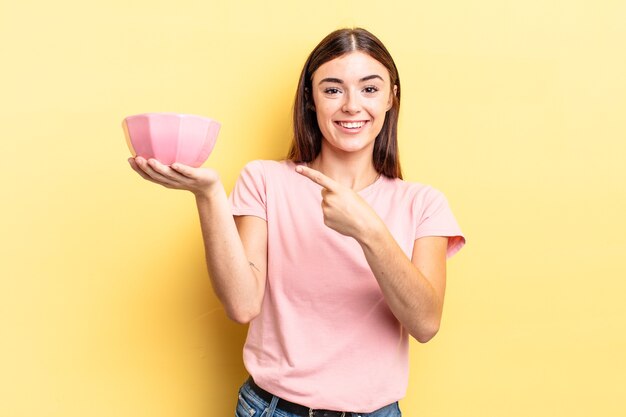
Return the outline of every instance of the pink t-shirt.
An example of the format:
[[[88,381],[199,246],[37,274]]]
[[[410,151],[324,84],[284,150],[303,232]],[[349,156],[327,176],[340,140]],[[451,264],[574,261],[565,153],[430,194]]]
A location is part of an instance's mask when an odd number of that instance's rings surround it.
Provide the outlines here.
[[[391,312],[359,245],[354,239],[340,234],[324,225],[321,207],[321,186],[295,172],[295,164],[290,161],[253,161],[246,165],[230,197],[233,214],[258,216],[268,222],[268,264],[266,290],[260,314],[250,324],[243,354],[246,368],[259,386],[279,397],[312,408],[351,411],[368,413],[405,396],[408,380],[408,333]],[[432,187],[382,176],[375,182],[358,193],[380,216],[406,255],[411,257],[415,239],[425,236],[449,236],[448,258],[464,246],[465,240],[443,194]]]

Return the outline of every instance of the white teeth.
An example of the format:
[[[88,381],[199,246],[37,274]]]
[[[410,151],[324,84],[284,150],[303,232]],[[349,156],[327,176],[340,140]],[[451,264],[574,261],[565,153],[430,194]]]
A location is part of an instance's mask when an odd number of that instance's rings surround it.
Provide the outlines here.
[[[361,122],[339,122],[339,123],[342,127],[350,129],[354,129],[362,127],[365,123],[364,121],[359,121]]]

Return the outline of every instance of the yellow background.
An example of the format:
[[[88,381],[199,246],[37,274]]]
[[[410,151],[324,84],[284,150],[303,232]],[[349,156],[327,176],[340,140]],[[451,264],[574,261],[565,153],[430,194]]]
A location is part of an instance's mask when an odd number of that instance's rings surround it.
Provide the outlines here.
[[[0,296],[0,417],[167,416],[232,416],[238,387],[245,377],[240,355],[246,328],[229,322],[209,287],[193,198],[184,192],[167,190],[141,180],[127,165],[128,153],[120,123],[126,115],[152,111],[192,113],[213,117],[224,123],[216,147],[207,164],[219,170],[228,191],[247,160],[284,157],[290,138],[290,111],[298,74],[309,51],[330,31],[342,26],[364,26],[380,36],[399,66],[403,90],[400,130],[401,154],[406,179],[432,184],[444,191],[468,239],[467,247],[451,260],[444,321],[439,335],[427,345],[413,343],[409,393],[401,404],[407,417],[624,416],[626,381],[626,219],[626,46],[626,3],[622,1],[375,1],[125,1],[93,2],[61,0],[55,2],[2,0],[0,4],[1,229]]]

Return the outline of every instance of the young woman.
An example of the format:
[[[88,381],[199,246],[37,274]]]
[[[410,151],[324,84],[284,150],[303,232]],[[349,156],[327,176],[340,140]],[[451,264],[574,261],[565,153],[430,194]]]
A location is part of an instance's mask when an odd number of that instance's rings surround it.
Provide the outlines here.
[[[195,194],[201,223],[209,272],[215,292],[232,320],[250,325],[244,349],[244,363],[251,376],[240,389],[236,416],[367,416],[378,417],[401,416],[397,401],[405,395],[408,379],[408,335],[425,343],[439,330],[445,290],[446,260],[464,245],[465,240],[443,194],[432,187],[402,180],[397,147],[397,125],[400,102],[400,82],[396,66],[386,48],[374,35],[363,29],[342,29],[329,34],[309,55],[300,78],[294,106],[294,139],[287,161],[254,161],[245,166],[229,200],[215,170],[173,164],[170,168],[154,160],[130,159],[131,166],[146,179],[170,188],[187,189]]]

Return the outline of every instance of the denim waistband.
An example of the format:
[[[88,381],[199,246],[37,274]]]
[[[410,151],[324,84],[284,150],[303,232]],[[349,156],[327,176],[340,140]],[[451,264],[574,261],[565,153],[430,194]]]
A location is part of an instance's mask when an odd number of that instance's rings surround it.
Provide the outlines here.
[[[336,411],[331,410],[311,409],[305,406],[279,398],[276,407],[278,409],[298,416],[307,417],[343,417],[352,416],[352,412]],[[253,392],[259,397],[268,403],[272,401],[274,395],[266,391],[257,385],[251,377],[247,381],[247,383]]]

